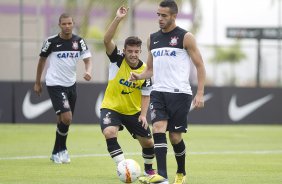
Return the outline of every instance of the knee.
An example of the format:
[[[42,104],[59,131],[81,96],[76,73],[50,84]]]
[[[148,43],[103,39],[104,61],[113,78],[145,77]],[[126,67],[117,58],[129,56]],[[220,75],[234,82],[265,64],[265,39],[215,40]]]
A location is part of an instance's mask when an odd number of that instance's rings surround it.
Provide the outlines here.
[[[62,113],[60,116],[60,121],[67,125],[70,125],[72,121],[72,116],[71,112],[65,112],[67,113]]]
[[[171,132],[170,134],[169,132],[169,137],[171,144],[178,144],[182,139],[181,133],[177,133]]]
[[[142,148],[150,148],[154,147],[154,143],[153,138],[147,137],[141,137],[137,135],[137,137],[136,137],[138,140]]]
[[[153,125],[153,129],[152,127],[153,133],[165,133],[166,131],[167,125],[167,121],[157,121],[159,122],[155,122]]]
[[[142,147],[146,148],[150,148],[154,146],[154,143],[152,138],[148,138],[150,139],[146,139],[146,141],[144,141]]]
[[[112,138],[117,137],[117,130],[113,127],[108,127],[103,130],[103,135],[104,135],[106,139],[108,139]]]

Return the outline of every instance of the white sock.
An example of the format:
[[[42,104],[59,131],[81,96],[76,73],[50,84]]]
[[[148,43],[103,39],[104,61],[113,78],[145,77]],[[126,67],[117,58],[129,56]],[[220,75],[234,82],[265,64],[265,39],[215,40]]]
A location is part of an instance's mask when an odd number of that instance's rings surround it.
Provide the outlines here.
[[[121,154],[115,157],[113,157],[113,159],[117,166],[121,161],[125,160],[124,154]]]

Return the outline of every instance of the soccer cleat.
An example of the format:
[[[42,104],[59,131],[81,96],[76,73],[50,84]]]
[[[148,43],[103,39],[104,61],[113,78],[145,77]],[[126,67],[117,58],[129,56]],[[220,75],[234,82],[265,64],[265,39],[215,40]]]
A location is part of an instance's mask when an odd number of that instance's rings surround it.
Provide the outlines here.
[[[165,178],[157,174],[153,174],[155,175],[143,176],[144,177],[139,177],[139,179],[138,179],[141,184],[156,184],[154,183],[163,184],[169,184],[169,183],[168,179]]]
[[[62,163],[70,163],[70,161],[71,161],[67,150],[64,150],[60,152],[59,153],[61,160]]]
[[[154,169],[148,169],[150,170],[145,170],[144,172],[144,176],[148,176],[152,175],[157,174],[156,170]]]
[[[50,161],[51,159],[54,163],[58,164],[62,164],[61,158],[59,153],[55,153],[57,154],[52,154],[50,158]]]
[[[176,173],[175,179],[173,184],[186,184],[186,177],[187,176],[183,175],[183,173]]]

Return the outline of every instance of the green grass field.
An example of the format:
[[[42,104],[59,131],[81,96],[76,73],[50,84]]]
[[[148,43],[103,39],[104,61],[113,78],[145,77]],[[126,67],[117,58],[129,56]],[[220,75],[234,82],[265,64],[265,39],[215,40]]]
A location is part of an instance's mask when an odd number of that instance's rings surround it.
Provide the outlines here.
[[[71,158],[71,164],[57,165],[52,163],[49,159],[55,136],[55,124],[44,125],[40,124],[0,124],[0,184],[116,184],[121,183],[116,176],[115,166],[107,151],[104,138],[98,125],[77,125],[73,124],[70,129],[67,145]],[[224,126],[215,125],[211,126],[195,125],[190,125],[188,134],[184,134],[187,148],[187,172],[188,184],[282,184],[282,126],[274,125],[267,126],[253,125],[238,125],[234,126],[228,125]],[[140,147],[135,140],[131,139],[130,135],[125,130],[119,133],[119,141],[127,158],[133,158],[143,167]],[[168,172],[171,183],[176,170],[176,166],[171,146],[168,149]]]

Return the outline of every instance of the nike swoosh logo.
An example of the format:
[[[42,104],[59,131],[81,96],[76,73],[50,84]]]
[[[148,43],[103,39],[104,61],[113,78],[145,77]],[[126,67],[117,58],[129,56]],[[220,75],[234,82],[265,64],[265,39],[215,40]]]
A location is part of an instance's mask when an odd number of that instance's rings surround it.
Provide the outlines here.
[[[58,47],[62,46],[62,44],[57,44],[59,45],[55,45]]]
[[[125,92],[127,91],[122,90],[121,94],[129,94],[133,92],[134,91]]]
[[[103,92],[99,92],[101,93],[98,95],[97,101],[96,99],[95,112],[97,117],[100,118],[100,108],[104,97],[104,93]]]
[[[204,96],[204,102],[205,102],[212,98],[213,95],[210,93],[205,95]],[[191,111],[195,108],[193,107],[195,106],[191,105],[190,110]]]
[[[154,42],[152,43],[155,44],[156,44],[160,41],[156,41]]]
[[[258,99],[254,101],[239,107],[236,102],[237,100],[237,99],[236,95],[233,95],[230,101],[228,109],[229,116],[232,121],[239,121],[241,120],[258,109],[258,108],[262,106],[273,98],[273,95],[268,95],[262,98]]]
[[[175,126],[175,128],[176,130],[182,127],[183,126]]]
[[[46,100],[36,104],[31,103],[30,99],[31,95],[31,93],[29,90],[25,96],[22,107],[22,111],[24,116],[28,119],[33,119],[39,116],[49,110],[52,106],[51,99]]]

